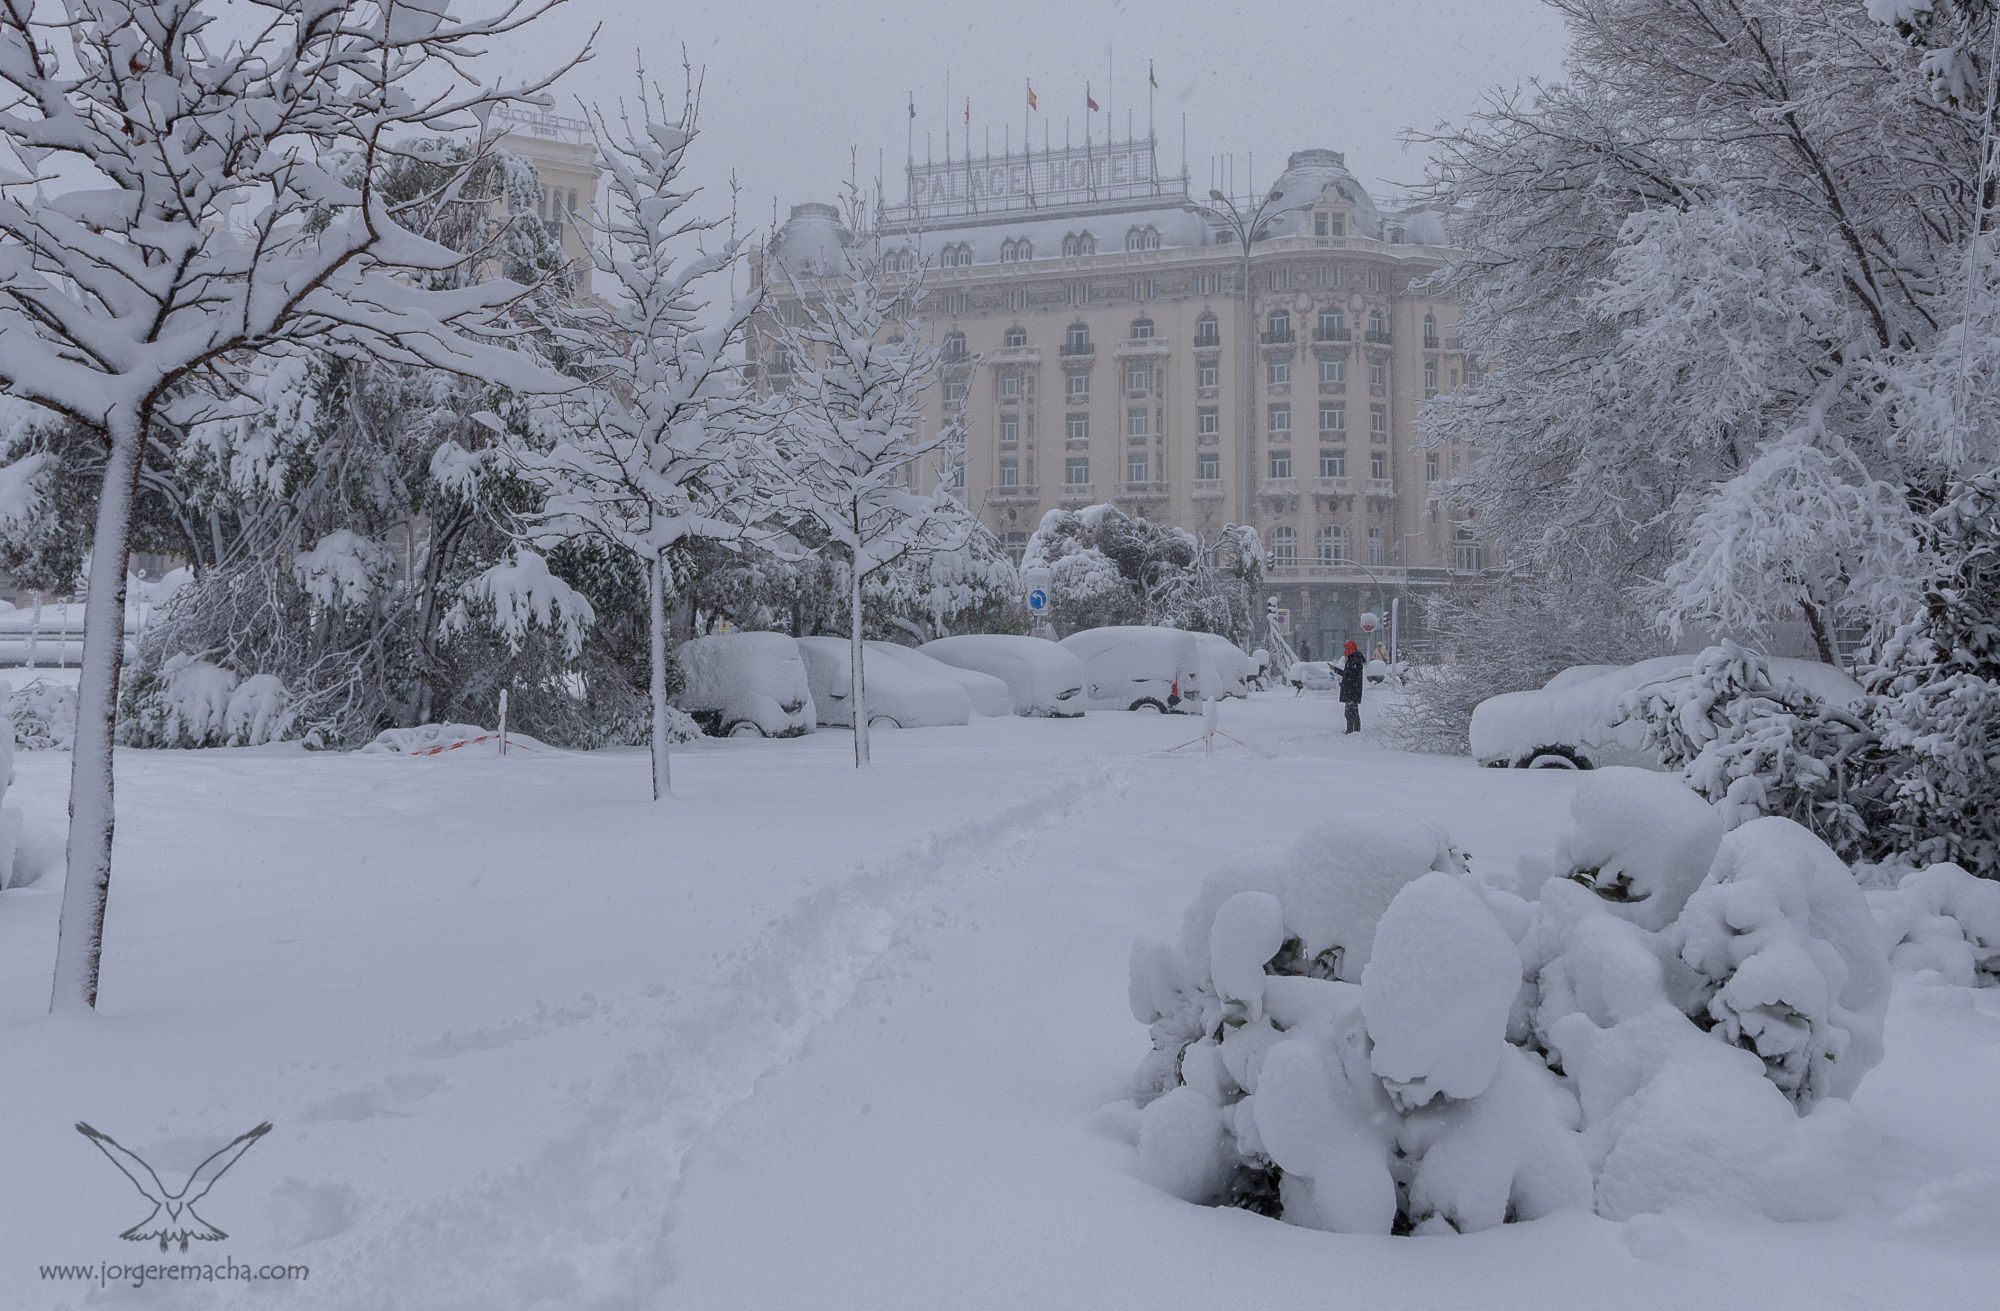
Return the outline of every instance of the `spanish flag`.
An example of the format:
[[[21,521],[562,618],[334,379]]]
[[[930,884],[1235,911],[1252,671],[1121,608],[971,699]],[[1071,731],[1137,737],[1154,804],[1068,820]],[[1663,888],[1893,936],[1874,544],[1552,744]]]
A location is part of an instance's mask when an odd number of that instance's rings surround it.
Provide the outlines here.
[[[1030,81],[1027,88],[1027,103],[1030,110],[1038,109],[1037,100]]]
[[[1149,60],[1149,85],[1153,90],[1158,90],[1158,84],[1154,74],[1152,61]]]
[[[1088,82],[1086,85],[1086,100],[1087,110],[1091,112],[1095,112],[1099,110],[1099,106],[1090,93]]]

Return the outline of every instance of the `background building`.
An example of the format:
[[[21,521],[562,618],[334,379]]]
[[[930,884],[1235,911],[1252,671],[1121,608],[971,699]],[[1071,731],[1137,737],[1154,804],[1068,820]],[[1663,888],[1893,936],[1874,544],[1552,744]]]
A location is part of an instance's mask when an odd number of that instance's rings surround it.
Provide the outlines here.
[[[922,330],[944,352],[944,376],[928,396],[928,425],[962,402],[969,435],[964,473],[966,502],[1017,555],[1047,510],[1105,502],[1213,541],[1227,522],[1253,523],[1272,554],[1269,591],[1292,611],[1294,635],[1319,656],[1359,632],[1358,617],[1401,595],[1405,640],[1421,642],[1419,596],[1486,569],[1485,551],[1471,532],[1428,504],[1429,485],[1461,468],[1463,451],[1420,449],[1415,420],[1426,398],[1465,380],[1454,306],[1426,286],[1446,260],[1441,225],[1430,211],[1383,212],[1354,179],[1336,150],[1297,151],[1273,188],[1246,202],[1192,197],[1186,175],[1160,177],[1152,140],[1126,140],[1038,153],[908,165],[905,203],[876,206],[869,255],[889,268],[928,268]],[[752,266],[775,315],[855,237],[830,205],[799,204]],[[1262,214],[1247,248],[1235,221]]]

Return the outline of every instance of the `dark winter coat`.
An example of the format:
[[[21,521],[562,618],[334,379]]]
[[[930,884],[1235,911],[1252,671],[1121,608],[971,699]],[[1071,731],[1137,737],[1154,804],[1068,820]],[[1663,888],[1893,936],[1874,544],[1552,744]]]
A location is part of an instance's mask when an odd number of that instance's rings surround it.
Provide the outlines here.
[[[1365,668],[1365,660],[1358,651],[1346,656],[1340,670],[1339,700],[1345,703],[1357,703],[1362,700]]]

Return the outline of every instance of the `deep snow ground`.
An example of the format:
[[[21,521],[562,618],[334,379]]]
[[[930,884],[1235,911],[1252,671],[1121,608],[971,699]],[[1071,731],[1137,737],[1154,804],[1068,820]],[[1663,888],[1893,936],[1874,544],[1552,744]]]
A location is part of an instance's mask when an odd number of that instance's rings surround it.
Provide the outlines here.
[[[56,888],[0,893],[1,1306],[83,1305],[82,1290],[39,1281],[39,1263],[137,1259],[150,1251],[115,1237],[147,1204],[70,1126],[83,1118],[147,1156],[170,1179],[261,1119],[275,1124],[203,1205],[234,1259],[309,1263],[305,1284],[98,1295],[133,1304],[401,1307],[1209,1306],[1323,1293],[1372,1306],[1985,1307],[2000,1281],[2000,1128],[1989,1104],[2000,1075],[2000,998],[1900,982],[1887,1057],[1857,1101],[1884,1138],[1876,1201],[1837,1223],[1798,1227],[1689,1215],[1614,1224],[1579,1214],[1457,1239],[1341,1238],[1177,1203],[1131,1178],[1128,1148],[1089,1129],[1093,1109],[1119,1095],[1147,1041],[1126,1006],[1126,954],[1135,935],[1170,933],[1201,878],[1337,808],[1397,806],[1440,820],[1480,866],[1547,845],[1562,825],[1571,779],[1398,754],[1338,734],[1338,703],[1276,693],[1226,707],[1222,727],[1261,749],[1163,752],[1200,731],[1195,719],[1118,715],[877,734],[877,768],[857,777],[843,732],[783,743],[721,742],[677,754],[673,803],[652,807],[639,752],[415,760],[270,749],[121,756],[119,853],[101,1015],[78,1023],[44,1019]],[[67,757],[24,752],[14,797],[45,825],[60,816]]]

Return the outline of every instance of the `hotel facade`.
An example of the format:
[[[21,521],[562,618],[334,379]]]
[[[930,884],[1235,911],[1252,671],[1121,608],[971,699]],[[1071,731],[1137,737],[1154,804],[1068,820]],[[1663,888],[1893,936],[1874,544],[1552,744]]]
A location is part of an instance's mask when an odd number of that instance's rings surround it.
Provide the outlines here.
[[[1331,149],[1299,150],[1274,185],[1247,202],[1194,198],[1185,175],[1161,177],[1153,141],[1131,140],[1008,156],[908,165],[904,204],[876,204],[869,232],[857,237],[830,204],[800,204],[752,262],[752,279],[766,289],[765,316],[785,317],[796,291],[838,267],[840,248],[863,239],[882,268],[925,271],[920,326],[944,360],[923,421],[933,430],[960,406],[968,434],[961,480],[965,502],[1017,557],[1047,511],[1105,503],[1215,542],[1226,523],[1253,524],[1272,557],[1265,591],[1290,613],[1293,644],[1321,659],[1360,632],[1359,617],[1398,599],[1404,647],[1423,646],[1423,598],[1484,573],[1493,563],[1471,529],[1430,505],[1430,484],[1461,471],[1466,451],[1422,448],[1416,420],[1427,398],[1464,383],[1468,364],[1456,336],[1456,307],[1428,285],[1448,257],[1435,213],[1378,207]],[[783,386],[786,367],[768,332],[753,324],[750,350],[766,386]]]

